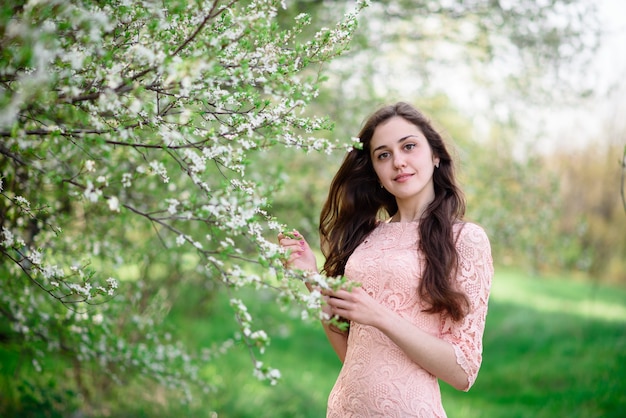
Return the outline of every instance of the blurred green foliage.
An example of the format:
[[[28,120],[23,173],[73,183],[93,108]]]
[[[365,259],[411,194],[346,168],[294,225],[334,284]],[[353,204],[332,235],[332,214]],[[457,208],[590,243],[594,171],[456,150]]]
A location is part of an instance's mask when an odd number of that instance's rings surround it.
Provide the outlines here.
[[[429,116],[448,139],[456,157],[459,179],[467,199],[467,218],[484,226],[491,240],[494,259],[497,264],[518,267],[532,274],[566,272],[589,276],[595,280],[626,284],[626,219],[620,199],[620,169],[621,147],[608,142],[590,139],[589,144],[580,150],[560,148],[547,155],[532,149],[524,149],[521,157],[515,143],[521,130],[513,123],[508,125],[494,124],[488,137],[477,138],[471,119],[465,116],[443,94],[426,98],[417,98],[413,102]],[[299,230],[313,243],[317,243],[318,216],[326,196],[328,186],[344,155],[324,155],[291,151],[277,156],[266,155],[258,162],[267,166],[279,166],[284,170],[272,204],[272,212],[278,219]],[[338,111],[335,116],[346,129],[350,116]],[[356,135],[361,125],[352,122],[353,130],[347,137]]]
[[[566,137],[558,142],[563,145],[546,154],[536,144],[545,133],[531,133],[523,112],[517,112],[522,102],[547,104],[549,108],[589,94],[587,85],[563,76],[559,68],[567,65],[572,74],[588,71],[584,63],[596,49],[601,30],[593,3],[555,0],[544,4],[485,2],[380,1],[365,11],[348,54],[334,60],[328,83],[308,111],[333,115],[334,129],[328,134],[346,143],[357,134],[363,121],[380,106],[402,100],[413,103],[426,113],[449,140],[456,155],[460,179],[468,201],[467,218],[482,225],[489,232],[496,264],[519,267],[530,273],[570,272],[589,276],[594,280],[626,284],[626,220],[619,201],[621,146],[615,139],[624,133],[616,132],[609,138],[588,138],[584,147],[573,150]],[[259,166],[282,168],[271,209],[277,218],[298,229],[313,243],[317,243],[318,216],[326,196],[328,186],[343,157],[339,152],[332,155],[274,150],[258,159]],[[469,68],[482,96],[475,101],[488,100],[490,115],[468,114],[444,92],[430,85],[437,72],[448,67],[461,71]],[[319,22],[327,21],[348,2],[322,2],[301,0],[293,3],[286,16],[306,10]],[[567,26],[554,25],[554,12],[569,22]],[[489,67],[502,60],[510,61],[507,69]],[[463,51],[451,58],[445,54],[457,46]]]

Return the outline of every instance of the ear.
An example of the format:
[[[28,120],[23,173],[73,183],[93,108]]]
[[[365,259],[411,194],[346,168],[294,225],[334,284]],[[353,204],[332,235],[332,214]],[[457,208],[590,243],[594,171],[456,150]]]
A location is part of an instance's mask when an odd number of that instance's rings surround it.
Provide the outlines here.
[[[435,157],[433,160],[435,168],[439,168],[440,160],[438,157]]]

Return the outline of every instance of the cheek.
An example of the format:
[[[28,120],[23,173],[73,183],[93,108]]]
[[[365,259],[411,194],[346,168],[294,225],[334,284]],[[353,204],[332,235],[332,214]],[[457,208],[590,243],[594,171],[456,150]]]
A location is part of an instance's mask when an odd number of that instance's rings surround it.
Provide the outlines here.
[[[374,171],[379,180],[384,177],[383,172],[384,174],[384,164],[380,162],[377,162],[373,161],[372,164]]]

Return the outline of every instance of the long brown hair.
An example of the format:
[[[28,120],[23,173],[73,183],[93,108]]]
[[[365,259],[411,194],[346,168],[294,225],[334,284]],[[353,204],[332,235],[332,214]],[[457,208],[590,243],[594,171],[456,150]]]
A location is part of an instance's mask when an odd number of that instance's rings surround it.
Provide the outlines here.
[[[425,269],[418,288],[419,294],[429,306],[426,312],[437,313],[446,312],[455,320],[459,320],[465,316],[469,307],[466,295],[454,288],[453,279],[458,267],[458,259],[453,232],[454,223],[461,221],[465,212],[465,200],[462,192],[456,184],[453,162],[441,137],[424,115],[407,103],[401,102],[382,108],[369,117],[358,136],[363,149],[354,148],[348,153],[331,183],[327,199],[321,211],[319,228],[322,252],[326,258],[323,270],[327,276],[335,277],[343,275],[348,258],[356,248],[375,227],[381,214],[394,215],[398,209],[395,197],[385,189],[381,188],[370,157],[370,143],[375,130],[380,124],[395,116],[399,116],[418,127],[427,139],[434,156],[439,157],[439,168],[435,169],[433,176],[435,198],[426,209],[419,223],[419,249],[425,257]]]

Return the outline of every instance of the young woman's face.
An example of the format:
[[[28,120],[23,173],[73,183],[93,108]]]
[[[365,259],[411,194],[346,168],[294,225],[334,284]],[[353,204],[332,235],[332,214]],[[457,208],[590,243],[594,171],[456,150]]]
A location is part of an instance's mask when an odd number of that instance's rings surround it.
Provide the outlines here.
[[[399,203],[402,201],[420,206],[430,203],[434,197],[434,188],[432,178],[435,165],[439,163],[439,159],[434,156],[427,140],[419,128],[401,117],[396,116],[382,123],[375,129],[370,145],[370,155],[374,169],[382,186],[394,196]]]

